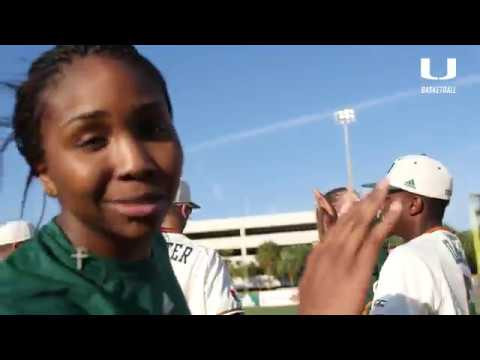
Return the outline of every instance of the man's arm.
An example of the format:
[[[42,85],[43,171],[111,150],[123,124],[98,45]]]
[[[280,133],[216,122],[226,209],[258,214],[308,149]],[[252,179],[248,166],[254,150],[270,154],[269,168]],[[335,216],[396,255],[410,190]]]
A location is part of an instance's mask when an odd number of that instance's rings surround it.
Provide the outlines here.
[[[243,314],[244,312],[241,306],[241,302],[238,297],[226,265],[224,261],[216,251],[209,249],[209,259],[207,267],[207,272],[205,288],[205,301],[207,309],[207,314],[212,315],[234,315]]]

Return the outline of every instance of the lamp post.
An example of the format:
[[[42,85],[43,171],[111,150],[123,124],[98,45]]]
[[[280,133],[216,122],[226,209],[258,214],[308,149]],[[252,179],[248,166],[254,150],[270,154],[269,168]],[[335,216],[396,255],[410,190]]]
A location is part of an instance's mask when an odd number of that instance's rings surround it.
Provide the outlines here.
[[[346,158],[347,171],[348,179],[348,188],[353,191],[353,184],[352,163],[351,158],[349,138],[348,125],[356,121],[355,113],[353,109],[345,109],[335,113],[336,122],[343,126]]]

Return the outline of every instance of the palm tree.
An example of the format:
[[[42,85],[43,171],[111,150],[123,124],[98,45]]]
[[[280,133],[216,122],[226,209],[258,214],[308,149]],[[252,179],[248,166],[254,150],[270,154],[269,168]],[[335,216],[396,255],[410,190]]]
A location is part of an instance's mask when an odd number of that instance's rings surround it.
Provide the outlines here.
[[[280,247],[276,244],[272,242],[266,242],[259,247],[257,252],[256,257],[257,262],[262,270],[263,270],[265,274],[269,276],[269,281],[268,287],[270,287],[270,278],[276,275],[276,271],[277,263],[280,258]]]
[[[277,267],[277,272],[280,276],[284,276],[288,277],[290,287],[291,286],[295,286],[299,279],[302,271],[305,264],[306,258],[311,250],[311,245],[296,245],[294,246],[286,247],[281,250],[280,254],[280,258]]]

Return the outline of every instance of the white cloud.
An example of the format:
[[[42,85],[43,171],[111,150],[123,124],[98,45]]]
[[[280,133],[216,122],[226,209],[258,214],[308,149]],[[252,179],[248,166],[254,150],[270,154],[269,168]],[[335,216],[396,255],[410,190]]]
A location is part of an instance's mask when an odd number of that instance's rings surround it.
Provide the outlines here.
[[[298,127],[328,119],[333,119],[334,112],[343,107],[337,109],[320,113],[300,116],[266,126],[251,129],[229,134],[223,135],[211,140],[206,141],[186,148],[186,153],[195,153],[207,149],[215,148],[222,145],[225,145],[272,133],[282,130]],[[421,96],[420,91],[420,84],[418,88],[398,92],[391,95],[371,99],[352,105],[345,104],[344,108],[354,108],[357,112],[416,96]],[[455,86],[462,87],[476,85],[480,84],[480,74],[472,74],[459,79],[451,84]]]

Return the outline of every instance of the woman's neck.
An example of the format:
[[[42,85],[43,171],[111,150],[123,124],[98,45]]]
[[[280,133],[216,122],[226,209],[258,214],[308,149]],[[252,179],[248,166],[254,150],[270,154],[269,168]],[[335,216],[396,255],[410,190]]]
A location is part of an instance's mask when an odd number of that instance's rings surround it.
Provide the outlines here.
[[[105,231],[100,228],[96,228],[87,225],[69,213],[62,213],[56,219],[57,224],[60,226],[74,247],[84,247],[92,254],[101,257],[108,258],[128,262],[139,261],[149,258],[151,254],[152,244],[152,237],[135,240],[121,238]]]

